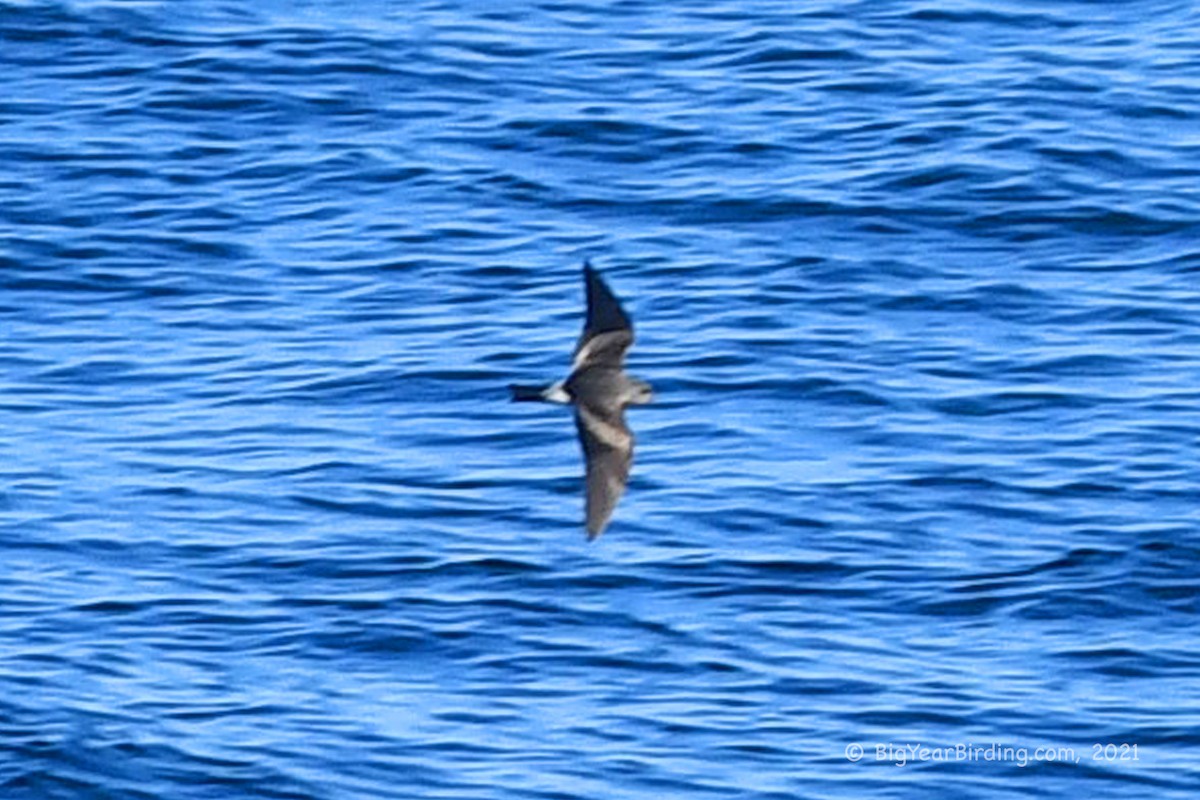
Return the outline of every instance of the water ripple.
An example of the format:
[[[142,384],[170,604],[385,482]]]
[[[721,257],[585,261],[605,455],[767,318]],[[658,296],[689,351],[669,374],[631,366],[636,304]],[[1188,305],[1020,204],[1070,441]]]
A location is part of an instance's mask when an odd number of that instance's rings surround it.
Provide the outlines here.
[[[4,798],[148,797],[858,797],[1193,796],[1196,735],[1195,457],[1200,375],[1197,272],[1196,11],[1185,4],[852,3],[518,3],[492,8],[439,0],[396,9],[385,3],[0,2],[0,159],[0,315],[3,319],[0,468],[0,731],[9,747],[0,783]],[[570,413],[508,405],[505,384],[552,379],[566,370],[582,317],[578,264],[588,256],[604,271],[638,324],[629,369],[655,384],[658,403],[629,413],[639,444],[632,482],[608,534],[592,546],[582,541],[579,455]],[[877,767],[876,743],[1075,748],[1077,764],[984,760]],[[1137,744],[1138,761],[1105,758],[1104,744]],[[865,745],[865,764],[845,759],[849,743]]]

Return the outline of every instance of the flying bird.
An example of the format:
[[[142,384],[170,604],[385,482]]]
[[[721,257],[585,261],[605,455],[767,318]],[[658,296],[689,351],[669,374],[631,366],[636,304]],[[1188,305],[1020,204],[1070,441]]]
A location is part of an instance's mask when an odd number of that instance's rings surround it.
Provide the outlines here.
[[[543,386],[511,385],[513,401],[533,401],[573,405],[576,425],[586,464],[586,528],[589,542],[601,536],[626,486],[632,463],[634,436],[626,424],[624,414],[626,406],[651,402],[653,392],[648,384],[627,375],[623,368],[625,354],[634,341],[633,326],[617,299],[599,274],[586,260],[583,271],[587,303],[586,322],[575,349],[572,372],[566,380]]]

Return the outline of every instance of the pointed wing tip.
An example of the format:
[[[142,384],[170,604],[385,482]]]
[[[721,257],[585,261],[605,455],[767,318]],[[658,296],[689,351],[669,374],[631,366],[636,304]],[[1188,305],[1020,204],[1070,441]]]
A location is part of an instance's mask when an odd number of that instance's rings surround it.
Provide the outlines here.
[[[587,305],[587,319],[585,323],[585,340],[596,333],[626,329],[632,331],[633,325],[621,304],[598,270],[592,267],[590,260],[585,258],[583,272]]]
[[[587,509],[587,513],[584,520],[584,524],[588,543],[592,542],[599,538],[604,532],[608,525],[609,519],[603,518],[593,517],[591,513],[591,509]]]

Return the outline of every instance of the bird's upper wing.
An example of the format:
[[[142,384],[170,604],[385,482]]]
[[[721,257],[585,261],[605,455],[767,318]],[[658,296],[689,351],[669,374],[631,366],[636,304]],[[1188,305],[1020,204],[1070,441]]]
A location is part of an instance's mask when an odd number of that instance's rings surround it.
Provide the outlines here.
[[[575,370],[586,366],[601,365],[618,367],[622,365],[625,353],[635,340],[632,324],[619,302],[598,273],[591,267],[590,262],[585,262],[584,270],[587,304],[587,316],[584,328],[576,347],[574,358]]]
[[[634,439],[620,412],[609,414],[578,404],[575,415],[577,427],[586,462],[586,524],[589,541],[600,536],[625,489],[632,463]]]

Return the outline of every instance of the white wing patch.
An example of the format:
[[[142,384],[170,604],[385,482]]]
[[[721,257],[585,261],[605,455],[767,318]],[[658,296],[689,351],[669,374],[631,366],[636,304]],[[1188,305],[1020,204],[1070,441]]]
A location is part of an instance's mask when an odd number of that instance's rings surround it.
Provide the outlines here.
[[[592,412],[585,405],[578,405],[576,409],[583,421],[587,433],[600,444],[606,447],[622,451],[631,450],[633,437],[629,430],[620,424],[616,424]]]
[[[574,369],[578,369],[601,357],[605,360],[618,366],[623,359],[624,353],[632,343],[633,339],[630,330],[618,330],[600,333],[581,343],[576,352],[573,364]]]

